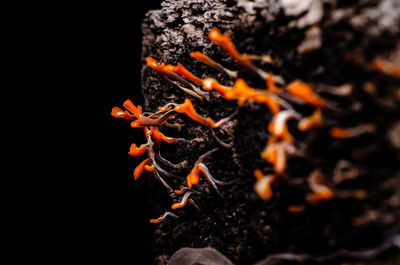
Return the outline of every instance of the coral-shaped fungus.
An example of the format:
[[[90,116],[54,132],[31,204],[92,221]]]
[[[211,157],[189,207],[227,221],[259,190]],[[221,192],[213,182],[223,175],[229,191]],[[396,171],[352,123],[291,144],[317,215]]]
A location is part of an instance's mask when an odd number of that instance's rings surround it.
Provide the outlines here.
[[[270,136],[263,151],[260,155],[272,169],[268,174],[264,174],[260,169],[254,169],[255,182],[254,189],[257,195],[264,200],[269,200],[274,196],[273,185],[279,178],[284,177],[289,156],[301,153],[295,138],[288,126],[288,121],[293,120],[297,122],[297,130],[304,133],[326,127],[331,139],[343,139],[355,137],[365,133],[374,133],[376,129],[375,124],[360,124],[350,128],[328,125],[324,123],[324,110],[329,109],[335,109],[335,105],[325,99],[316,92],[314,85],[298,80],[294,80],[288,83],[280,76],[265,71],[257,67],[252,61],[261,60],[268,62],[274,62],[270,56],[243,54],[239,52],[228,35],[222,33],[217,29],[212,29],[208,34],[209,41],[218,44],[235,61],[246,69],[258,75],[265,83],[266,88],[258,89],[250,87],[243,78],[237,78],[238,72],[226,68],[206,55],[198,51],[190,53],[191,57],[235,79],[233,86],[224,85],[211,77],[199,78],[179,63],[175,65],[160,63],[150,57],[146,58],[147,65],[159,73],[168,82],[180,89],[187,94],[198,99],[207,101],[212,96],[211,91],[215,91],[226,100],[237,102],[238,106],[242,106],[247,102],[265,105],[274,116],[267,126]],[[125,101],[123,105],[126,111],[116,107],[111,111],[114,117],[130,120],[132,128],[142,128],[148,142],[141,145],[132,144],[129,154],[133,156],[139,156],[147,152],[147,158],[137,166],[133,173],[136,180],[145,171],[152,172],[158,181],[162,183],[171,194],[183,195],[180,201],[172,204],[172,209],[182,208],[188,202],[197,207],[190,196],[194,193],[191,188],[199,183],[201,173],[219,195],[218,186],[224,183],[213,178],[203,161],[219,149],[213,149],[200,156],[186,177],[186,186],[174,192],[162,175],[170,178],[172,174],[163,169],[156,161],[160,161],[169,166],[176,166],[161,156],[160,149],[162,141],[172,144],[190,140],[168,137],[159,131],[161,127],[180,113],[205,126],[213,132],[231,117],[215,122],[209,117],[204,117],[198,114],[190,99],[186,98],[183,104],[170,103],[153,113],[147,112],[143,114],[141,106],[136,106],[129,100]],[[310,193],[304,200],[310,205],[316,205],[320,202],[338,197],[332,187],[337,183],[329,183],[324,179],[320,169],[316,168],[308,176],[308,182]],[[377,59],[370,64],[373,69],[394,75],[399,76],[398,65],[393,65],[385,61]],[[324,88],[331,93],[338,95],[348,95],[351,91],[351,87],[344,85],[336,88]],[[311,115],[305,116],[295,109],[293,104],[309,106],[314,109]],[[158,218],[149,220],[154,224],[165,220],[167,216],[177,217],[177,215],[167,211]],[[289,206],[288,211],[295,213],[304,211],[304,205]],[[230,148],[231,145],[224,143],[213,133],[212,135],[223,148]]]

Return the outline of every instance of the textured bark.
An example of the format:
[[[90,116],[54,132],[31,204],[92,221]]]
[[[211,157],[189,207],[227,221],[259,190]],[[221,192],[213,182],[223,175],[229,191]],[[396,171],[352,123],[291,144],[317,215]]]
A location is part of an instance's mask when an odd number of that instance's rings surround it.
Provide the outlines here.
[[[239,75],[255,88],[266,88],[258,77],[239,66],[219,47],[208,40],[207,33],[214,27],[230,35],[241,53],[270,55],[275,62],[258,66],[264,70],[282,76],[288,82],[297,79],[314,84],[316,88],[349,84],[354,92],[345,97],[325,95],[339,111],[324,111],[324,122],[329,125],[352,126],[367,122],[375,123],[378,131],[374,134],[361,136],[351,140],[339,141],[328,138],[326,129],[305,134],[293,133],[304,151],[304,157],[289,159],[285,177],[274,186],[274,197],[268,201],[262,201],[254,191],[254,168],[267,169],[269,164],[259,156],[269,137],[266,127],[273,116],[264,105],[248,103],[239,108],[235,101],[226,101],[215,92],[211,92],[209,101],[193,98],[169,83],[146,65],[142,71],[142,86],[145,97],[145,111],[151,111],[170,102],[182,103],[186,97],[190,98],[198,112],[217,121],[232,114],[234,118],[215,131],[219,138],[233,144],[233,148],[221,149],[204,161],[214,177],[231,184],[220,187],[221,199],[203,178],[195,188],[198,192],[193,197],[201,212],[189,205],[175,212],[181,217],[167,220],[155,226],[152,241],[156,264],[164,264],[174,252],[183,247],[213,247],[238,264],[250,264],[265,258],[269,253],[298,251],[317,254],[330,253],[339,248],[356,249],[374,246],[390,235],[400,231],[400,82],[399,78],[372,70],[368,65],[374,58],[379,57],[400,64],[400,3],[395,0],[373,1],[312,1],[273,0],[265,1],[228,1],[172,0],[163,2],[160,10],[149,11],[143,24],[143,66],[148,55],[159,61],[174,65],[179,62],[199,77],[212,76],[223,84],[232,85],[234,80],[188,56],[191,51],[200,51],[229,68],[239,70]],[[202,154],[219,146],[206,127],[193,121],[182,115],[177,115],[175,121],[183,125],[181,130],[163,128],[163,132],[169,136],[202,140],[191,144],[181,143],[168,145],[163,143],[160,153],[175,164],[187,159],[187,168],[181,170],[165,167],[169,172],[182,177],[178,179],[164,178],[174,189],[185,185],[185,178],[197,158]],[[330,182],[336,162],[343,159],[350,161],[361,173],[358,178],[346,181],[335,187],[339,191],[362,189],[368,192],[365,199],[334,199],[314,207],[308,206],[302,214],[292,214],[287,211],[288,206],[302,204],[308,192],[307,177],[312,169],[319,168]],[[159,216],[174,203],[168,193],[156,180],[150,179],[151,217]],[[354,228],[350,221],[357,217],[366,222]],[[303,115],[310,114],[310,108],[302,106],[297,108]],[[350,51],[353,57],[346,56]]]

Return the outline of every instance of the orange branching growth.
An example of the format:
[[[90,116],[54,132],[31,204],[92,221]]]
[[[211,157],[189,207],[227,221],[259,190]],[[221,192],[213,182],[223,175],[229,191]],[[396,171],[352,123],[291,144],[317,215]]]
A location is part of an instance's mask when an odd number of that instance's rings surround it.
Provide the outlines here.
[[[294,140],[289,131],[287,126],[287,122],[288,120],[296,117],[296,113],[291,110],[286,110],[280,112],[274,116],[271,122],[269,123],[268,128],[269,131],[275,138],[285,140],[283,141],[293,142]]]
[[[176,73],[184,77],[190,81],[193,82],[197,84],[201,84],[201,79],[193,74],[189,71],[182,65],[179,62],[176,66],[168,64],[167,66],[164,62],[160,64],[158,64],[156,60],[151,57],[147,57],[146,60],[148,66],[157,71],[163,74],[169,75],[172,73]]]
[[[165,136],[164,134],[160,132],[158,127],[154,127],[152,131],[152,135],[158,145],[160,145],[163,140],[169,144],[173,143],[177,143],[178,141],[177,139],[170,137]]]
[[[134,143],[133,143],[130,148],[130,150],[128,154],[132,156],[139,156],[146,152],[148,150],[148,146],[147,144],[143,144],[139,147]]]
[[[308,183],[310,188],[313,192],[313,194],[312,194],[307,197],[307,201],[311,204],[317,204],[321,201],[329,200],[333,198],[335,194],[332,189],[331,189],[325,184],[324,183],[323,175],[317,170],[316,170],[312,172],[308,178]]]
[[[198,159],[200,160],[197,160],[194,166],[191,171],[187,176],[187,184],[189,188],[192,188],[193,185],[197,185],[199,182],[200,178],[200,174],[203,173],[206,177],[210,177],[208,175],[209,171],[208,173],[204,168],[203,160],[202,159]]]
[[[196,59],[206,64],[211,67],[218,69],[222,68],[221,67],[221,65],[215,61],[213,60],[209,57],[198,51],[194,52],[191,52],[190,55],[191,57]]]
[[[163,215],[156,219],[150,219],[149,222],[152,223],[159,223],[163,221],[168,217],[166,216],[171,216],[175,218],[178,218],[178,216],[170,212],[165,212]]]
[[[220,64],[212,59],[206,55],[198,51],[194,52],[191,52],[190,55],[191,57],[196,59],[208,65],[209,66],[219,70],[220,71],[224,72],[228,75],[233,78],[237,78],[237,72],[235,71],[230,70],[224,67]]]
[[[301,119],[298,124],[298,129],[301,131],[305,131],[310,130],[316,128],[318,128],[322,126],[322,114],[320,109],[318,107],[311,116]]]
[[[124,111],[117,107],[114,107],[112,110],[111,115],[117,118],[123,118],[128,120],[132,120],[131,125],[132,128],[136,128],[141,127],[141,128],[148,127],[158,127],[167,121],[171,113],[166,114],[159,117],[152,117],[154,116],[147,117],[143,115],[142,111],[142,107],[139,105],[136,107],[130,100],[126,100],[123,105],[127,110]]]
[[[195,203],[190,199],[190,195],[193,193],[191,192],[186,192],[185,194],[179,203],[173,203],[171,207],[171,209],[176,209],[184,207],[188,201],[191,203]]]
[[[224,34],[221,33],[218,29],[214,28],[209,32],[208,37],[211,41],[217,44],[221,47],[235,60],[239,63],[246,68],[251,71],[257,72],[263,79],[267,79],[268,74],[261,70],[256,67],[250,61],[248,56],[240,54],[233,43],[231,39],[228,35]]]
[[[186,181],[187,179],[187,184],[189,188],[192,188],[193,185],[197,185],[199,183],[200,179],[200,174],[202,171],[201,167],[199,167],[199,163],[202,163],[200,162],[196,162],[195,166],[193,167],[191,171],[187,176]]]
[[[400,64],[393,63],[389,61],[379,58],[375,58],[371,63],[371,68],[377,71],[379,71],[389,75],[394,75],[392,76],[400,77]]]
[[[266,80],[270,75],[270,74],[260,69],[254,65],[250,60],[259,59],[265,60],[263,59],[269,58],[264,61],[270,61],[271,58],[268,56],[257,56],[245,54],[240,54],[229,36],[221,33],[218,29],[214,28],[209,32],[208,36],[209,40],[217,44],[225,50],[230,56],[232,58],[247,69],[258,74],[262,79]],[[283,83],[283,79],[279,76],[272,76],[276,82]]]
[[[302,99],[309,104],[316,107],[322,107],[326,104],[324,100],[318,95],[314,93],[310,85],[301,81],[297,80],[294,81],[288,84],[286,88],[289,94],[290,94],[294,97]]]
[[[176,106],[174,109],[176,112],[185,114],[190,118],[195,121],[207,126],[209,126],[213,128],[216,128],[222,125],[222,123],[216,123],[209,117],[205,118],[199,115],[196,111],[190,99],[186,98],[184,103]]]
[[[219,191],[216,185],[217,184],[224,184],[224,183],[213,178],[206,165],[203,163],[204,159],[205,159],[213,153],[218,150],[218,147],[207,152],[198,158],[190,173],[188,174],[186,179],[187,181],[188,188],[192,188],[193,186],[198,184],[200,180],[200,174],[203,173],[207,180],[213,187],[219,195]]]
[[[287,154],[293,152],[294,148],[289,142],[285,141],[277,141],[277,139],[273,137],[271,138],[270,138],[265,148],[261,153],[261,157],[274,166],[274,170],[276,174],[281,174],[285,171],[287,164]]]
[[[268,200],[272,198],[273,193],[271,188],[271,184],[276,180],[277,176],[273,174],[265,175],[259,169],[255,169],[254,171],[254,175],[256,179],[256,182],[254,186],[254,189],[259,197],[264,200]]]
[[[245,101],[253,101],[258,103],[267,105],[273,114],[278,113],[280,109],[279,105],[275,99],[273,94],[269,91],[265,90],[260,90],[254,89],[248,86],[246,82],[242,79],[237,79],[233,87],[229,87],[221,85],[217,80],[210,78],[204,78],[202,84],[204,89],[208,91],[215,90],[222,96],[227,100],[237,100],[237,105],[242,106]]]
[[[131,123],[131,127],[136,128],[142,128],[145,134],[148,143],[138,146],[134,143],[131,146],[128,154],[132,156],[139,156],[147,152],[147,158],[140,163],[135,169],[133,174],[136,181],[144,171],[152,172],[156,172],[157,167],[154,159],[155,153],[159,151],[162,141],[169,143],[174,143],[178,142],[178,139],[166,136],[159,131],[159,126],[163,125],[172,115],[174,111],[167,107],[166,112],[160,112],[156,114],[149,113],[151,114],[149,116],[145,116],[142,112],[142,108],[140,105],[136,106],[129,100],[127,100],[122,104],[127,110],[122,110],[118,107],[114,107],[111,112],[111,115],[118,118],[123,118],[129,120],[133,120]],[[160,180],[168,189],[173,190],[161,178],[157,173],[156,178]],[[151,140],[154,139],[154,142]]]
[[[175,193],[180,195],[185,193],[186,192],[190,190],[190,188],[188,187],[183,187],[182,189],[178,190],[174,190]]]
[[[126,110],[125,111],[117,107],[113,107],[115,108],[112,108],[111,115],[114,117],[119,118],[123,118],[129,120],[135,120],[136,118],[135,116],[130,113]]]
[[[229,36],[225,34],[222,34],[218,29],[214,28],[208,33],[208,38],[213,42],[217,44],[225,50],[232,58],[236,60],[244,66],[246,67],[246,62],[247,62],[238,51]]]
[[[332,127],[329,132],[329,133],[332,138],[343,139],[355,137],[365,133],[372,133],[376,131],[376,126],[373,124],[362,124],[357,126],[350,128]]]

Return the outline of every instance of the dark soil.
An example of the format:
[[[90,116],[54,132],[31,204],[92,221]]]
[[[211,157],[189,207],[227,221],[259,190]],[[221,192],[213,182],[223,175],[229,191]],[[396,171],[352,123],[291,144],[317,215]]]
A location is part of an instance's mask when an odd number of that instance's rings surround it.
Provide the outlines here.
[[[171,0],[162,2],[162,9],[148,12],[144,22],[142,86],[145,97],[144,110],[151,111],[170,102],[182,103],[186,97],[191,99],[198,113],[217,120],[234,114],[234,118],[215,132],[222,141],[234,143],[232,148],[222,148],[204,161],[214,178],[231,184],[220,187],[221,198],[203,178],[193,190],[198,191],[192,197],[201,211],[189,205],[175,211],[179,219],[170,218],[159,224],[152,225],[152,244],[154,264],[165,264],[173,253],[183,247],[213,247],[237,264],[252,264],[275,252],[298,252],[322,255],[341,249],[361,249],[377,246],[387,237],[400,231],[400,135],[400,78],[372,70],[368,65],[371,60],[377,57],[400,63],[400,5],[396,0],[376,1],[324,1],[318,9],[313,1],[305,10],[295,10],[281,3],[297,1],[270,1],[260,2],[230,1]],[[158,61],[176,65],[178,61],[199,77],[212,76],[223,84],[232,85],[234,80],[188,56],[191,51],[200,51],[229,68],[234,69],[253,87],[264,89],[264,83],[255,75],[234,62],[222,49],[208,40],[207,34],[214,26],[229,35],[241,53],[270,55],[274,60],[273,64],[257,64],[260,68],[281,76],[288,82],[297,79],[314,84],[316,88],[328,85],[333,86],[350,84],[354,91],[348,96],[321,95],[334,104],[335,108],[323,110],[325,128],[303,134],[291,129],[297,145],[305,152],[303,156],[289,158],[286,173],[273,187],[274,197],[265,202],[255,194],[253,170],[258,167],[267,173],[271,166],[259,156],[270,136],[266,127],[273,116],[265,106],[247,102],[242,108],[233,101],[226,101],[215,92],[211,92],[209,101],[202,101],[187,94],[167,82],[157,73],[145,65],[145,57],[150,56]],[[202,142],[192,143],[162,144],[161,154],[175,164],[187,159],[188,167],[179,171],[165,166],[166,170],[183,179],[164,178],[172,188],[178,189],[186,184],[185,178],[200,155],[219,146],[206,127],[179,114],[174,121],[183,125],[181,130],[163,127],[162,132],[168,136],[188,139],[203,138]],[[328,183],[332,183],[334,168],[339,160],[349,161],[360,173],[357,178],[347,180],[333,186],[336,192],[366,190],[367,196],[363,199],[337,197],[316,206],[307,205],[304,198],[311,192],[306,181],[312,169],[321,169]],[[179,197],[172,199],[164,187],[148,173],[150,188],[150,202],[149,219],[161,216]],[[332,139],[328,134],[329,126],[351,127],[366,122],[375,124],[377,132],[345,140]],[[290,205],[305,205],[305,212],[294,214],[287,211]],[[294,103],[296,110],[307,116],[313,111],[310,107]],[[306,37],[312,28],[319,32],[316,43]],[[354,226],[354,220],[363,220],[359,225]]]

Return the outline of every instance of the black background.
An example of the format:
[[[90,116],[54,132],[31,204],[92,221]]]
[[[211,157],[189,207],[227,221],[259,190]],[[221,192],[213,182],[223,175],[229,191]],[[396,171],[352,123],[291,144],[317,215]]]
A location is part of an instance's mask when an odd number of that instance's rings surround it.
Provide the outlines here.
[[[91,137],[93,146],[90,152],[91,168],[86,167],[88,171],[84,193],[84,202],[80,208],[84,225],[80,228],[82,235],[76,240],[81,240],[78,251],[87,256],[89,262],[95,259],[101,262],[107,261],[111,264],[150,264],[152,259],[151,252],[151,244],[149,236],[151,226],[148,221],[148,193],[145,176],[134,182],[133,172],[136,165],[143,159],[130,157],[128,153],[130,145],[134,142],[139,145],[144,141],[143,132],[138,129],[132,129],[126,120],[113,118],[110,114],[112,107],[117,106],[122,108],[122,104],[126,99],[130,99],[136,104],[142,104],[143,98],[141,91],[140,74],[142,66],[141,55],[141,24],[145,14],[149,9],[160,9],[160,1],[140,1],[140,6],[105,6],[91,10],[92,14],[86,21],[87,30],[81,30],[84,39],[88,40],[89,66],[94,78],[92,85],[99,88],[94,94],[101,94],[100,104],[96,105],[96,128]]]

